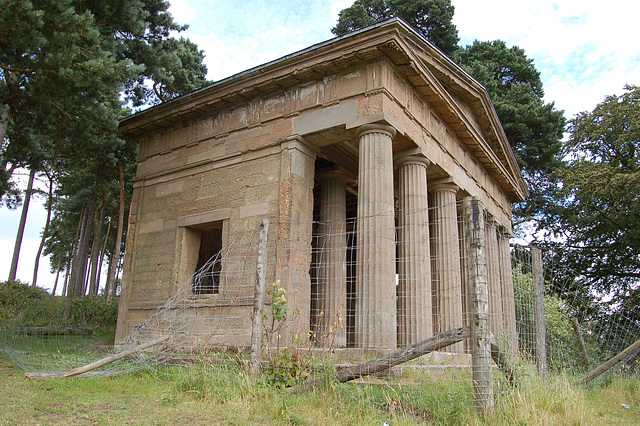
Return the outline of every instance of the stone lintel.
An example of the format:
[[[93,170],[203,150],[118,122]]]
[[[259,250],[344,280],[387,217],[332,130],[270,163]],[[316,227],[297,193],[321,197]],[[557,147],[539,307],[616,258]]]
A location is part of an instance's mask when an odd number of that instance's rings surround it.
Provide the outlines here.
[[[352,101],[346,102],[297,116],[294,119],[294,133],[300,135],[304,135],[343,125],[357,118],[357,101]]]
[[[356,178],[353,174],[341,166],[335,164],[331,166],[317,169],[315,174],[316,178],[321,180],[331,178],[335,178],[340,180],[344,183],[350,182],[355,180]]]
[[[180,217],[177,220],[177,226],[182,227],[195,226],[218,221],[222,220],[229,219],[231,215],[231,208],[223,208],[220,209],[192,215]]]

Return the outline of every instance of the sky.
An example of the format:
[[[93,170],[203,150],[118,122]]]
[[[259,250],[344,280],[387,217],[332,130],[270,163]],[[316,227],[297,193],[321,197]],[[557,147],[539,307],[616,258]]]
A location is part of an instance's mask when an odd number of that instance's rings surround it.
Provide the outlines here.
[[[627,0],[481,0],[451,0],[455,10],[454,20],[463,46],[478,40],[483,41],[499,39],[522,48],[541,73],[546,102],[554,102],[556,109],[563,110],[568,120],[583,111],[590,111],[608,95],[622,94],[624,84],[640,84],[640,44],[638,40],[637,20],[640,4]],[[354,0],[170,0],[170,11],[178,24],[189,24],[189,29],[181,34],[197,44],[204,51],[209,80],[216,81],[332,38],[331,28],[335,27],[339,11],[351,5]],[[21,251],[17,277],[24,282],[31,282],[35,257],[46,218],[43,198],[34,198],[31,205]],[[20,212],[1,208],[0,213],[0,281],[8,277]],[[52,288],[55,276],[50,273],[49,259],[42,258],[38,276],[38,286]]]

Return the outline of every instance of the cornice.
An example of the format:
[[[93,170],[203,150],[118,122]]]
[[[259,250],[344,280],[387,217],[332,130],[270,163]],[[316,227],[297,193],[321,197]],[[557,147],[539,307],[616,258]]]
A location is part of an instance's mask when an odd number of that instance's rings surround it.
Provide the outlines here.
[[[308,48],[211,84],[196,91],[127,117],[120,122],[120,130],[126,136],[134,138],[192,120],[204,114],[211,114],[218,110],[225,109],[299,85],[325,77],[362,64],[381,59],[387,60],[438,110],[438,114],[487,170],[493,173],[499,183],[515,201],[525,200],[528,193],[516,161],[485,88],[435,47],[400,19],[394,18],[353,33],[314,45]],[[482,131],[478,131],[461,109],[452,93],[470,105],[479,120]]]

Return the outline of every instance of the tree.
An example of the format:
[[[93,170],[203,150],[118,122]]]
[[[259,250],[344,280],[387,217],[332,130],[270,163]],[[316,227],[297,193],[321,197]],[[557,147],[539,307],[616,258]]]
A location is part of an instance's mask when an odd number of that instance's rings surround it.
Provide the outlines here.
[[[545,103],[543,85],[540,75],[531,59],[527,57],[523,49],[516,46],[509,47],[501,40],[481,42],[476,40],[473,44],[457,53],[455,59],[477,80],[487,89],[495,109],[520,168],[531,196],[524,202],[514,206],[514,221],[516,225],[526,222],[534,222],[534,233],[541,222],[545,227],[548,219],[554,216],[556,210],[553,200],[553,192],[555,185],[552,172],[563,165],[561,158],[562,144],[561,140],[565,127],[564,112],[556,110],[553,103]]]
[[[0,0],[0,116],[0,132],[2,168],[0,183],[0,200],[11,206],[17,202],[19,197],[11,180],[12,172],[21,167],[39,170],[42,162],[50,158],[72,155],[80,139],[90,144],[117,130],[117,117],[109,106],[119,104],[118,93],[123,81],[134,69],[129,61],[119,61],[113,51],[105,48],[92,16],[87,12],[77,12],[71,0],[48,1],[44,0]],[[12,195],[7,200],[5,194]]]
[[[454,8],[448,0],[417,1],[405,0],[357,0],[352,6],[341,11],[337,25],[332,31],[338,36],[394,16],[400,17],[459,64],[487,89],[503,128],[517,160],[531,196],[524,202],[514,206],[514,220],[516,227],[521,224],[532,224],[534,228],[529,231],[534,232],[541,226],[545,226],[555,212],[552,193],[555,186],[551,172],[563,164],[560,159],[565,121],[563,112],[556,110],[553,103],[545,103],[542,80],[531,59],[518,46],[508,47],[504,41],[477,41],[463,49],[457,45],[459,40],[456,27],[452,23]]]
[[[113,0],[108,2],[97,0],[74,0],[77,10],[86,10],[93,15],[103,38],[120,60],[134,64],[136,73],[126,80],[124,87],[125,99],[135,107],[163,102],[179,95],[198,89],[207,83],[206,78],[207,69],[203,62],[204,54],[196,45],[187,39],[170,37],[172,32],[179,33],[188,27],[175,23],[168,10],[169,4],[168,0]]]
[[[452,22],[454,7],[449,0],[356,0],[354,4],[348,8],[343,9],[339,14],[338,22],[332,30],[334,34],[340,36],[392,17],[399,17],[410,25],[445,54],[450,55],[458,49],[459,38],[456,27]]]
[[[115,0],[108,2],[92,0],[62,0],[54,2],[43,0],[0,0],[0,78],[0,138],[2,142],[0,154],[4,167],[0,173],[0,202],[13,207],[19,203],[21,196],[11,179],[15,170],[26,167],[33,173],[49,169],[55,178],[56,196],[54,211],[66,220],[53,220],[45,252],[54,253],[57,271],[65,265],[71,279],[67,295],[76,296],[86,294],[86,264],[91,259],[90,293],[96,294],[99,250],[115,253],[103,240],[103,223],[114,223],[108,215],[119,215],[118,239],[111,236],[111,242],[121,238],[127,205],[109,209],[103,207],[126,202],[130,195],[130,183],[121,184],[119,170],[130,170],[135,163],[136,146],[121,139],[118,134],[118,119],[129,114],[121,99],[136,107],[163,102],[206,84],[203,52],[187,39],[171,37],[186,28],[175,23],[168,11],[169,2],[165,0]],[[55,228],[63,225],[67,229],[79,230],[76,236]],[[68,241],[59,240],[65,234]]]
[[[635,315],[640,319],[637,306],[629,306],[627,301],[640,296],[640,87],[626,85],[623,96],[609,96],[592,111],[579,113],[569,124],[570,136],[564,147],[566,155],[572,157],[567,167],[558,170],[556,174],[559,178],[562,186],[557,196],[562,207],[554,233],[564,241],[560,246],[561,261],[576,272],[575,280],[588,290],[610,295],[615,305],[621,304],[635,310]]]

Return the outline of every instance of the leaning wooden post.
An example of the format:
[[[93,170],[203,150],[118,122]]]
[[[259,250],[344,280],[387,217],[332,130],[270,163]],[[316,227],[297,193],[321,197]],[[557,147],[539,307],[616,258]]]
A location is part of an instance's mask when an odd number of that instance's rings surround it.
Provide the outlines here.
[[[579,384],[583,384],[587,383],[620,363],[624,362],[630,358],[640,350],[640,339],[631,345],[621,352],[606,362],[590,372],[588,374],[578,381]]]
[[[579,323],[577,318],[573,317],[571,320],[572,326],[573,328],[579,343],[582,354],[583,354],[585,366],[588,368],[592,365],[590,359],[588,352]]]
[[[535,335],[536,346],[535,357],[538,370],[543,380],[547,380],[547,372],[546,329],[544,311],[544,273],[541,252],[539,248],[534,247],[532,250],[532,266],[533,280],[534,302],[534,313]]]
[[[251,376],[256,378],[259,373],[261,356],[262,324],[265,298],[266,278],[266,267],[268,240],[269,219],[265,218],[261,220],[260,229],[257,258],[257,266],[253,314],[249,371]]]
[[[481,201],[475,197],[466,197],[463,203],[463,215],[465,235],[465,245],[467,256],[468,280],[471,315],[472,374],[474,398],[477,410],[482,415],[492,412],[494,408],[493,377],[491,350],[491,340],[487,270],[484,211]]]

